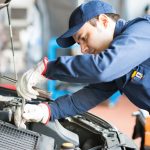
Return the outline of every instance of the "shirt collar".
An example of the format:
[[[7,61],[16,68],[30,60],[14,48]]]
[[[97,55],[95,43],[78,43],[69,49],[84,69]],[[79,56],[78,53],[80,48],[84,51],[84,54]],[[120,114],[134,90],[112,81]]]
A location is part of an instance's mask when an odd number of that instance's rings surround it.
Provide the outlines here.
[[[114,38],[120,34],[126,23],[126,21],[122,19],[119,19],[116,23],[114,34]]]

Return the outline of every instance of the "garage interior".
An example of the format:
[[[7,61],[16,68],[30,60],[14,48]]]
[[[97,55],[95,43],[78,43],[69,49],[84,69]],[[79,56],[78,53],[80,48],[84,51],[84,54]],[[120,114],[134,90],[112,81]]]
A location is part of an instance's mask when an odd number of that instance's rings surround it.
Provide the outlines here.
[[[0,53],[1,57],[0,62],[0,89],[3,88],[9,88],[12,97],[17,96],[16,92],[11,92],[15,89],[12,86],[16,85],[11,81],[3,78],[8,78],[16,79],[16,73],[18,79],[26,71],[38,63],[44,56],[48,57],[49,61],[52,61],[56,59],[60,56],[70,55],[69,56],[81,55],[80,49],[79,45],[75,44],[75,46],[64,49],[60,48],[56,43],[56,38],[68,28],[68,19],[71,12],[78,6],[82,3],[89,0],[73,0],[75,1],[67,0],[21,0],[11,0],[9,6],[10,15],[12,27],[13,41],[14,53],[14,57],[13,55],[9,28],[10,28],[7,16],[7,11],[5,7],[0,10]],[[133,139],[134,129],[138,119],[141,121],[138,117],[140,108],[131,103],[125,95],[121,95],[119,91],[107,100],[88,111],[90,113],[101,118],[112,125],[112,126],[131,139],[137,145],[138,149],[143,150],[150,150],[150,145],[140,149],[141,145],[142,138],[137,136],[137,138]],[[141,17],[145,14],[145,10],[150,4],[150,0],[136,0],[136,2],[133,0],[103,0],[113,5],[116,9],[118,14],[120,14],[123,19],[129,20],[133,19],[139,16]],[[64,95],[73,93],[77,91],[82,88],[86,84],[79,84],[69,83],[54,80],[44,81],[37,86],[41,89],[50,92],[52,92],[51,99],[55,101],[59,97]],[[67,124],[68,129],[72,125],[69,126],[67,121],[61,123],[65,126]],[[30,128],[37,132],[36,128],[42,128],[32,125],[34,126]],[[8,0],[3,0],[0,3],[4,3]],[[44,148],[42,146],[41,150],[48,150]],[[3,143],[1,137],[0,139],[0,143]],[[46,132],[44,128],[42,132]],[[60,144],[56,149],[60,148]],[[88,150],[95,150],[92,148]],[[7,94],[4,96],[9,96]],[[89,149],[83,148],[87,150]]]

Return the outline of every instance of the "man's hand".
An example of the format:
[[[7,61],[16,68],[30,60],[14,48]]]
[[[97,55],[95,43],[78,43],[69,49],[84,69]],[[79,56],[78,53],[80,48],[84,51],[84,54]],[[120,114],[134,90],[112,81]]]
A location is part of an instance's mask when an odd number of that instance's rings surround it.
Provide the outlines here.
[[[24,126],[21,126],[26,122],[40,122],[44,124],[47,124],[49,121],[51,112],[50,111],[50,106],[49,108],[48,104],[42,103],[38,105],[30,104],[26,104],[24,108],[24,111],[21,117],[21,111],[18,111],[21,109],[17,109],[17,111],[15,113],[14,120],[15,124],[17,127],[21,127],[24,128]]]
[[[17,81],[16,86],[18,95],[21,96],[27,100],[36,99],[39,94],[36,90],[33,89],[33,85],[34,86],[42,80],[47,68],[47,62],[48,62],[47,58],[44,58],[41,62],[37,64],[37,66],[31,69],[24,73],[22,77]]]

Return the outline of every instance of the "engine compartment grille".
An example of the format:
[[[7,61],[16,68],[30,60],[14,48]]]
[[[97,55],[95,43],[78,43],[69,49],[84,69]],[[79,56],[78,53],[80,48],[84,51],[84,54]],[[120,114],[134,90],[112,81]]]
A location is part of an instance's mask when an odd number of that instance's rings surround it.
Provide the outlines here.
[[[23,129],[19,129],[14,126],[13,125],[6,122],[0,121],[0,150],[36,150],[37,144],[38,146],[38,141],[40,137],[40,135],[38,133],[28,130]]]

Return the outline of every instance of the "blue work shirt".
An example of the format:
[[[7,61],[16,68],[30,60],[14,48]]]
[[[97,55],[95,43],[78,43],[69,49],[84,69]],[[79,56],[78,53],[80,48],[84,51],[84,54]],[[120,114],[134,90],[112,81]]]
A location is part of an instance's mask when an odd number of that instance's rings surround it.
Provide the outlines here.
[[[124,19],[119,19],[116,24],[114,38],[108,49],[98,54],[92,54],[73,56],[65,56],[59,57],[56,61],[52,61],[48,63],[48,67],[46,73],[46,78],[51,78],[55,80],[59,80],[68,82],[81,83],[88,83],[89,85],[80,90],[73,94],[60,97],[54,102],[50,104],[51,112],[51,120],[62,118],[69,116],[71,116],[85,112],[94,107],[101,102],[105,100],[118,90],[125,94],[135,105],[143,109],[150,111],[150,16],[149,15],[126,22]]]

